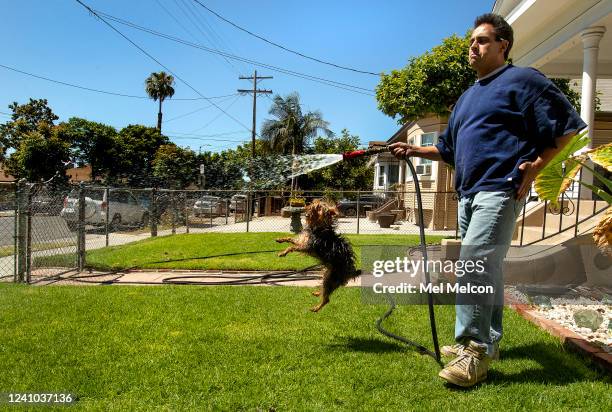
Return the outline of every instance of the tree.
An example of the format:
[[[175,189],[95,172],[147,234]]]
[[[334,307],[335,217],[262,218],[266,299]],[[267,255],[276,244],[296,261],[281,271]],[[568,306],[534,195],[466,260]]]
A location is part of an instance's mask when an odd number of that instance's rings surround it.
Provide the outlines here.
[[[378,108],[384,113],[394,118],[399,117],[398,124],[403,124],[432,114],[446,117],[450,112],[452,107],[461,95],[476,80],[476,75],[469,65],[467,54],[469,47],[469,33],[462,37],[453,35],[443,40],[442,44],[436,47],[420,56],[411,58],[407,66],[399,70],[394,70],[389,74],[383,74],[376,90],[376,96],[378,103]]]
[[[105,176],[112,170],[115,165],[115,160],[118,155],[116,148],[116,139],[117,133],[116,129],[110,126],[80,118],[73,117],[66,122],[60,123],[59,127],[59,133],[63,136],[63,140],[68,141],[71,145],[71,157],[75,163],[82,165],[89,164],[92,170],[90,178],[94,179]]]
[[[147,94],[155,101],[159,100],[159,106],[157,128],[161,133],[162,121],[162,103],[166,98],[170,98],[174,95],[175,91],[173,87],[174,81],[174,77],[162,71],[157,73],[153,73],[145,80],[145,89]]]
[[[19,145],[6,162],[7,171],[18,179],[24,178],[31,182],[42,180],[48,180],[55,176],[55,183],[67,182],[67,177],[65,172],[70,159],[70,150],[69,143],[63,140],[58,134],[58,128],[44,124],[39,124],[36,130],[27,133],[20,140]]]
[[[319,130],[329,137],[334,134],[329,128],[329,123],[323,119],[322,115],[319,111],[303,113],[301,107],[298,93],[290,93],[286,98],[276,95],[273,100],[273,104],[269,110],[269,114],[273,115],[276,119],[268,119],[264,121],[261,131],[261,135],[266,145],[267,152],[285,154],[298,154],[303,153],[310,140],[316,137]]]
[[[308,182],[303,182],[301,187],[305,187],[308,183],[312,183],[312,189],[322,190],[327,189],[352,190],[372,190],[374,172],[372,167],[367,165],[368,158],[353,159],[349,162],[341,162],[331,166],[314,172],[308,175]],[[347,129],[343,129],[340,137],[333,137],[329,138],[319,137],[314,141],[314,149],[315,153],[337,154],[358,149],[360,142],[359,136],[351,135]]]
[[[180,148],[173,143],[161,145],[158,149],[152,163],[153,174],[160,186],[167,187],[173,189],[183,189],[190,183],[197,181],[198,167],[196,155],[192,150]]]
[[[17,149],[20,145],[21,139],[32,132],[45,125],[52,126],[58,118],[49,107],[46,99],[30,99],[28,103],[20,105],[16,102],[14,102],[8,106],[12,111],[11,120],[5,123],[0,125],[0,160],[4,159],[8,149]]]
[[[114,166],[109,172],[108,178],[109,182],[116,184],[122,182],[126,183],[132,187],[146,187],[150,186],[154,183],[152,167],[152,163],[156,153],[160,146],[169,143],[168,137],[162,135],[157,129],[139,125],[129,125],[121,130],[115,138],[115,151]]]

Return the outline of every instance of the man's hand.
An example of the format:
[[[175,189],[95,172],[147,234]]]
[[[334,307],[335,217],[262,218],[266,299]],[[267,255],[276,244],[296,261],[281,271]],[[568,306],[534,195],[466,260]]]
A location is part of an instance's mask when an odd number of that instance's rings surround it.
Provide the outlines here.
[[[393,155],[399,159],[404,159],[408,157],[413,156],[417,153],[416,147],[402,142],[397,142],[389,145],[390,151]]]
[[[521,184],[517,192],[516,197],[517,200],[522,200],[528,193],[531,187],[532,183],[542,168],[541,163],[542,162],[525,162],[520,165],[519,169],[522,173],[522,177]]]

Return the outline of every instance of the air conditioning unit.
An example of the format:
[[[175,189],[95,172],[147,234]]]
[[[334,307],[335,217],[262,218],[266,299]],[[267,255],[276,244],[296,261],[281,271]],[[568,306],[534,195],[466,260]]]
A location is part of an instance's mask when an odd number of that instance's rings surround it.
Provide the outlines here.
[[[416,171],[418,175],[431,175],[431,165],[417,165],[416,167]]]

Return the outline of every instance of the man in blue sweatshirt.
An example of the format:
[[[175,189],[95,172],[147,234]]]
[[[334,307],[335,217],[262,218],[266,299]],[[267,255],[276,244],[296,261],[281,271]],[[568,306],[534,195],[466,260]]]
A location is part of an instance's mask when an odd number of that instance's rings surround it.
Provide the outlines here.
[[[472,386],[486,378],[490,360],[499,358],[498,345],[502,335],[503,289],[502,262],[509,248],[516,220],[523,205],[523,200],[537,175],[543,168],[585,124],[565,97],[543,73],[531,68],[520,68],[506,63],[513,41],[513,29],[502,17],[494,14],[485,14],[476,19],[470,41],[469,63],[476,72],[478,80],[459,98],[450,116],[447,128],[435,146],[422,147],[399,143],[391,144],[391,151],[398,159],[413,156],[449,163],[455,170],[455,187],[459,195],[459,224],[462,241],[461,260],[479,260],[484,270],[457,278],[460,285],[493,286],[494,293],[475,295],[457,294],[455,336],[457,344],[441,348],[444,354],[457,356],[439,373],[440,377],[453,384],[464,387]]]

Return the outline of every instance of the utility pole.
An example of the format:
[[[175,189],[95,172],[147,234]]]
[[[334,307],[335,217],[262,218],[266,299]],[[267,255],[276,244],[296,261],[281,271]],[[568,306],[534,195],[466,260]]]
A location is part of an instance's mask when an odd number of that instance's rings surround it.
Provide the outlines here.
[[[253,80],[253,89],[238,89],[237,91],[240,93],[253,93],[253,112],[252,135],[252,158],[256,157],[255,156],[255,151],[256,129],[256,101],[258,93],[271,94],[273,90],[263,90],[257,89],[257,81],[264,79],[272,79],[272,76],[257,76],[257,72],[255,69],[253,77],[248,77],[240,76],[239,79],[244,80]]]

